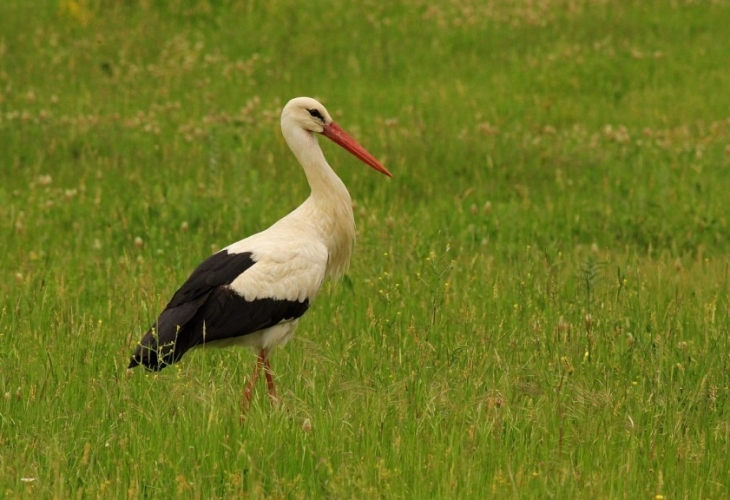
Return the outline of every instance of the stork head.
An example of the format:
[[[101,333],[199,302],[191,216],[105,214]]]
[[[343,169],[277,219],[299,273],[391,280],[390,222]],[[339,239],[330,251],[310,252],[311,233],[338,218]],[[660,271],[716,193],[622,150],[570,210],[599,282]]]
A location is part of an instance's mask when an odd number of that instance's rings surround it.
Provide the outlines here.
[[[334,121],[333,120],[323,105],[313,98],[305,97],[300,97],[290,100],[284,108],[282,114],[282,122],[289,121],[299,127],[311,132],[322,134],[326,126]]]
[[[299,97],[290,100],[284,108],[281,115],[282,130],[286,127],[297,127],[310,132],[323,135],[339,145],[368,165],[389,177],[393,176],[382,164],[334,121],[323,105],[316,100],[308,97]]]

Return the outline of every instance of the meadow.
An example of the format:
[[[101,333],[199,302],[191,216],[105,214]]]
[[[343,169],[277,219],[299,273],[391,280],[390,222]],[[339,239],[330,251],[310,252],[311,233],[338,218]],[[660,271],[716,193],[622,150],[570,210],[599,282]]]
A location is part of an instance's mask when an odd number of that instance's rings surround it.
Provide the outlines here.
[[[364,2],[256,0],[3,0],[0,4],[0,496],[7,498],[541,498],[710,499],[730,496],[730,253],[728,196],[730,191],[730,4],[724,0],[483,0]],[[323,139],[324,152],[353,195],[358,235],[353,261],[343,281],[327,284],[300,324],[296,338],[271,358],[282,401],[274,408],[260,383],[250,409],[242,416],[241,398],[255,359],[247,350],[194,350],[175,366],[156,374],[125,371],[132,349],[183,280],[211,252],[273,223],[308,196],[306,179],[279,132],[279,114],[286,101],[300,94],[320,98],[336,119],[395,174],[387,180]]]

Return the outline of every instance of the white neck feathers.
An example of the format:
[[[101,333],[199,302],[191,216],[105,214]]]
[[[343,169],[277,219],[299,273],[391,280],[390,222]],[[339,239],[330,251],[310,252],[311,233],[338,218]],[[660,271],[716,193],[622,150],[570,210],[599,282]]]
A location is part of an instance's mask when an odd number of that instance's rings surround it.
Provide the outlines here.
[[[298,222],[307,225],[314,234],[324,243],[328,250],[328,276],[339,277],[347,270],[352,252],[355,235],[354,219],[351,198],[344,184],[328,164],[319,146],[316,136],[311,132],[286,122],[282,122],[282,131],[288,145],[303,167],[311,189],[311,196],[291,215],[301,215]]]

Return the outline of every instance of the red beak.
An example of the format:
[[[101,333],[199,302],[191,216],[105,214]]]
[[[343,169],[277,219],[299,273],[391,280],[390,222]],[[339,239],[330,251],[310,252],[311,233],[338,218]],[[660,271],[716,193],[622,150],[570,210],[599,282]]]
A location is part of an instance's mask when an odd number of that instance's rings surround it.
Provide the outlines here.
[[[338,125],[332,121],[329,125],[325,125],[322,134],[348,151],[362,161],[376,170],[392,178],[392,175],[379,161]]]

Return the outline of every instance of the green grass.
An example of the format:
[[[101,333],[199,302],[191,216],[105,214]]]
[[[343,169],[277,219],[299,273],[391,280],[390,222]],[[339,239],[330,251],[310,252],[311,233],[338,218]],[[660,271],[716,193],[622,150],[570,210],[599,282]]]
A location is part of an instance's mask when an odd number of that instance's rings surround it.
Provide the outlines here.
[[[730,7],[726,2],[585,0],[490,2],[307,2],[61,0],[57,2],[0,1],[0,101],[0,495],[9,498],[727,498],[730,485],[730,250],[727,195],[730,189]],[[388,181],[328,143],[322,146],[355,199],[359,242],[347,280],[327,286],[301,323],[297,339],[272,358],[283,402],[273,409],[260,385],[243,423],[239,404],[255,358],[236,349],[196,351],[160,375],[124,371],[132,348],[185,277],[210,252],[267,226],[307,197],[307,183],[278,131],[281,105],[298,94],[321,98],[338,121],[395,173]]]

